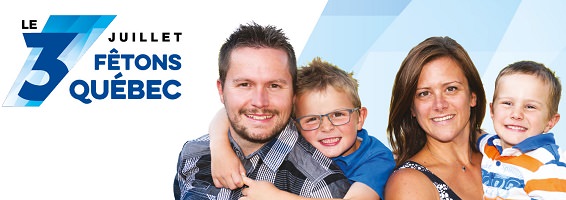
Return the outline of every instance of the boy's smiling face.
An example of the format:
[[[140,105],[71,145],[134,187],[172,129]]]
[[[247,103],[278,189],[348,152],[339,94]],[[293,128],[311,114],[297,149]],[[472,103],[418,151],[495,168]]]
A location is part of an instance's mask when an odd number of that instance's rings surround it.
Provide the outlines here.
[[[350,121],[344,125],[336,126],[330,123],[328,117],[322,117],[322,122],[319,128],[314,130],[306,131],[299,128],[299,130],[306,140],[326,156],[331,158],[348,155],[358,149],[360,143],[357,139],[357,131],[361,130],[367,113],[367,109],[363,107],[351,113]],[[342,109],[350,109],[355,108],[347,93],[336,90],[333,86],[329,86],[323,91],[309,91],[297,96],[295,113],[297,118],[307,115],[321,115]]]
[[[501,139],[503,148],[508,148],[513,146],[532,136],[547,132],[559,121],[559,114],[550,115],[549,103],[550,103],[549,86],[540,79],[534,75],[522,74],[517,74],[504,75],[500,78],[496,88],[494,101],[490,105],[490,113],[493,121],[494,129]]]

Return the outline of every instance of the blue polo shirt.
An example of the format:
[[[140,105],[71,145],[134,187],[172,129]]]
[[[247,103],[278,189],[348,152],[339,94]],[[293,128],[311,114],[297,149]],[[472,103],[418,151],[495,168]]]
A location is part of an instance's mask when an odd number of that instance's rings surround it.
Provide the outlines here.
[[[356,182],[360,182],[367,185],[377,192],[380,197],[383,198],[384,187],[395,166],[395,162],[391,150],[375,137],[369,135],[365,129],[361,129],[357,134],[358,139],[362,141],[358,150],[347,156],[340,156],[333,159],[344,173],[351,183]]]

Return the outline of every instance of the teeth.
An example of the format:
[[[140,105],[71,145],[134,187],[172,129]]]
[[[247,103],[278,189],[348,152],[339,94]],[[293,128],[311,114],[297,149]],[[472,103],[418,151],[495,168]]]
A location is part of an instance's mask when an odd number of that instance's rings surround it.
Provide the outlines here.
[[[267,116],[263,115],[263,116],[250,115],[246,115],[246,116],[255,120],[262,120],[269,119],[273,117],[272,115]]]
[[[455,116],[453,115],[449,115],[444,117],[438,118],[433,118],[433,121],[438,122],[448,120],[453,118]]]
[[[526,130],[526,128],[518,126],[507,125],[507,128],[515,130]]]
[[[326,139],[320,141],[323,143],[334,143],[339,141],[339,138],[330,138]]]

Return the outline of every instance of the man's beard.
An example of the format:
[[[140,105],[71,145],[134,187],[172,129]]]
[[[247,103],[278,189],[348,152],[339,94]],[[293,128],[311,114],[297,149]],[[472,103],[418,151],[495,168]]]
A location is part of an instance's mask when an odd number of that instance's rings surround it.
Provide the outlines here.
[[[280,118],[277,118],[278,121],[276,121],[273,128],[270,133],[266,135],[265,134],[259,135],[261,134],[256,134],[250,133],[248,127],[242,124],[237,123],[243,120],[242,119],[241,116],[246,117],[245,115],[248,114],[260,113],[273,115],[273,117],[279,116],[280,112],[276,110],[266,109],[246,109],[248,110],[241,109],[233,118],[229,118],[230,123],[233,128],[238,135],[245,140],[253,143],[262,144],[266,143],[270,141],[274,138],[278,136],[281,131],[286,127],[288,121],[284,121]],[[259,128],[265,128],[264,126]]]

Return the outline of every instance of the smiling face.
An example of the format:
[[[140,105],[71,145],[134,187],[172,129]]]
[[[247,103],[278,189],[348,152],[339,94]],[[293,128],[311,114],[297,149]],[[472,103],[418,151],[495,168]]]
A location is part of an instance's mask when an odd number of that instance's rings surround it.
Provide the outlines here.
[[[476,106],[476,95],[469,91],[468,82],[461,69],[450,57],[440,57],[424,65],[418,80],[416,93],[414,97],[414,103],[412,107],[411,112],[427,135],[439,141],[446,142],[452,141],[456,138],[461,138],[461,140],[467,142],[469,134],[469,130],[470,108]]]
[[[237,142],[246,142],[249,144],[257,144],[252,148],[258,148],[264,143],[269,141],[276,136],[287,124],[292,110],[293,94],[293,84],[291,75],[289,71],[289,66],[288,57],[285,51],[271,48],[262,48],[240,47],[233,50],[230,57],[230,64],[224,85],[219,80],[217,84],[222,103],[224,103],[231,125],[230,129],[232,133],[238,133],[232,135]]]
[[[331,158],[335,157],[348,155],[355,151],[359,145],[357,138],[357,131],[362,129],[365,117],[367,114],[367,109],[363,107],[358,111],[351,112],[350,122],[344,125],[336,126],[331,124],[327,117],[322,117],[322,122],[319,128],[311,131],[300,130],[305,139],[326,156]],[[296,111],[297,118],[307,115],[320,115],[325,114],[342,109],[350,109],[355,108],[347,93],[340,91],[329,85],[322,91],[309,91],[297,96]]]
[[[549,106],[549,87],[540,79],[536,76],[516,73],[500,77],[496,88],[494,102],[490,104],[490,113],[493,121],[494,129],[501,139],[503,148],[508,148],[513,146],[532,136],[547,132],[558,122],[559,114],[551,115]]]

